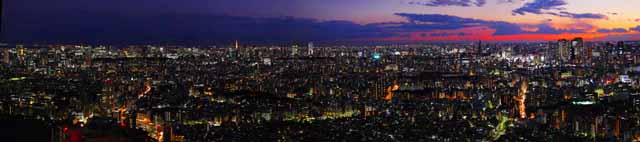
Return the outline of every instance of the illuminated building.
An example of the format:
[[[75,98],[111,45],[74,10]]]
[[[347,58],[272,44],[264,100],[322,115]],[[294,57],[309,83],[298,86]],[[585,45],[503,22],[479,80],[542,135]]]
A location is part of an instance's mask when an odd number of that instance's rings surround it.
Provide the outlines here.
[[[20,64],[24,64],[25,63],[25,59],[26,55],[24,46],[22,45],[16,45],[17,52],[18,58],[20,62]]]
[[[521,82],[521,85],[518,92],[518,97],[517,95],[515,99],[518,103],[518,109],[520,117],[521,118],[525,119],[527,115],[526,112],[526,95],[528,87],[528,82],[529,81],[525,80]]]
[[[632,60],[631,58],[631,54],[630,50],[626,44],[622,41],[618,41],[615,48],[615,54],[618,62],[625,64],[630,63],[629,59],[630,60]]]
[[[234,46],[236,50],[237,49],[239,48],[239,43],[236,39],[235,41],[235,42]]]
[[[5,64],[9,64],[11,63],[10,58],[10,53],[8,48],[4,48],[3,51],[3,63]]]
[[[619,55],[619,56],[623,55],[625,47],[625,43],[622,41],[620,41],[616,43],[616,48],[615,46],[616,51],[615,49],[615,54]]]
[[[377,53],[373,53],[372,56],[372,58],[375,60],[380,60],[381,58],[381,54],[376,52]]]
[[[295,56],[298,55],[298,49],[299,51],[298,47],[299,49],[298,45],[294,45],[293,47],[292,45],[291,52],[291,56]]]
[[[92,54],[90,49],[87,49],[84,54],[84,61],[82,65],[83,68],[89,68],[92,64]]]
[[[312,56],[314,53],[314,48],[313,50],[314,46],[313,42],[309,42],[308,45],[308,51],[307,55],[310,56]]]
[[[570,54],[568,42],[566,39],[562,39],[558,41],[558,53],[560,61],[565,62],[569,61],[570,57]]]
[[[238,58],[239,54],[239,42],[236,40],[235,40],[231,48],[228,48],[227,52],[227,56],[228,58],[232,58],[233,59]]]
[[[575,63],[583,63],[586,57],[586,51],[584,46],[584,42],[582,38],[578,37],[579,38],[574,38],[571,42],[570,46],[571,54],[571,58],[570,60]]]
[[[42,66],[46,66],[48,63],[48,49],[46,48],[41,48],[39,52],[38,58],[39,56],[40,60],[40,65]]]

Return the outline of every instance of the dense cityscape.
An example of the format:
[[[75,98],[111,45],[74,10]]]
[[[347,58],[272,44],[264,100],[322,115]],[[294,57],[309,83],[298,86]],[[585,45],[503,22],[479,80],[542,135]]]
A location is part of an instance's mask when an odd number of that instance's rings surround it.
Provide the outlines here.
[[[44,140],[57,142],[96,141],[148,141],[171,142],[246,141],[440,141],[447,142],[470,141],[640,141],[640,42],[629,41],[609,42],[585,41],[579,37],[548,42],[512,43],[484,42],[429,44],[393,44],[374,46],[296,44],[277,46],[244,45],[240,40],[224,46],[168,46],[146,45],[117,46],[101,45],[23,45],[17,44],[3,45],[0,72],[0,118],[30,131],[43,133]]]

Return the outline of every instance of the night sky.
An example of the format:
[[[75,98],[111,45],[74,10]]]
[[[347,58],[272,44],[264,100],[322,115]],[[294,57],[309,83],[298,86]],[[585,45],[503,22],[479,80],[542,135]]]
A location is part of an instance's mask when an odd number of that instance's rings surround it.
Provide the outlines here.
[[[315,42],[412,41],[534,41],[555,40],[562,38],[583,37],[588,40],[640,40],[640,0],[45,0],[5,0],[3,25],[5,41],[15,43],[46,43],[67,42],[108,43],[226,43],[234,40],[259,43]]]

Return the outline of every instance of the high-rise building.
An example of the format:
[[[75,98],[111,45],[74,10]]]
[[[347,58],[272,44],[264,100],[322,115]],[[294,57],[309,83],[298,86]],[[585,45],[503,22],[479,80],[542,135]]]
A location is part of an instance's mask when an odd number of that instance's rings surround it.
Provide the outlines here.
[[[234,46],[236,50],[237,49],[239,48],[239,43],[236,39],[235,41],[235,42]]]
[[[584,47],[584,43],[582,38],[578,37],[572,40],[570,46],[571,54],[571,58],[570,60],[575,63],[582,63],[585,59],[586,51]]]
[[[483,51],[482,42],[481,39],[478,43],[476,51],[477,54],[481,54]]]
[[[84,56],[84,61],[82,67],[85,68],[90,68],[92,64],[92,53],[91,49],[87,48],[85,51]]]
[[[231,58],[233,59],[238,58],[239,54],[238,52],[239,48],[239,43],[236,39],[233,43],[231,48],[228,48],[227,53],[227,57]]]
[[[313,42],[309,42],[308,45],[308,54],[307,52],[308,56],[312,56],[314,53],[314,46]]]
[[[568,40],[564,39],[562,39],[558,41],[558,49],[559,53],[558,53],[560,61],[564,62],[568,62],[570,59],[570,51],[569,47]]]
[[[9,64],[11,63],[10,58],[10,53],[8,48],[3,48],[3,63],[5,64]]]
[[[549,41],[546,46],[544,51],[545,57],[545,61],[546,63],[550,63],[554,61],[556,59],[557,59],[553,46],[555,44],[551,41]]]
[[[41,66],[46,66],[48,63],[48,48],[41,48],[39,53],[40,63]]]
[[[628,50],[628,46],[622,41],[618,41],[616,46],[615,48],[615,52],[614,54],[617,59],[618,62],[623,63],[627,63],[631,61],[631,53],[629,48]]]
[[[293,47],[292,45],[291,52],[291,56],[295,56],[299,54],[298,53],[299,48],[298,50],[299,46],[298,45],[294,45]]]
[[[622,41],[618,41],[620,42],[617,42],[615,49],[615,55],[622,56],[624,52],[625,48],[625,43]]]
[[[21,65],[22,65],[26,63],[25,59],[26,55],[26,50],[23,45],[16,45],[17,55],[19,61]]]

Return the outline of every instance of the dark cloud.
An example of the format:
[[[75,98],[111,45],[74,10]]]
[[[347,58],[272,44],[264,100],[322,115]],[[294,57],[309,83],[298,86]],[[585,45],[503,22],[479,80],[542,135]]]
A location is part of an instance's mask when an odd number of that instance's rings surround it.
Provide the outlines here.
[[[463,18],[455,16],[448,15],[432,14],[418,14],[400,13],[395,14],[406,18],[406,19],[411,22],[397,27],[395,28],[406,30],[420,31],[439,30],[447,30],[464,28],[471,27],[478,27],[483,26],[491,28],[495,30],[495,34],[494,32],[493,35],[506,35],[529,34],[549,34],[572,33],[584,33],[584,30],[580,29],[557,29],[547,24],[527,25],[522,25],[508,22],[500,21],[490,21],[468,18]],[[526,31],[521,29],[525,26],[531,28],[538,29],[534,31]]]
[[[587,13],[583,13],[579,14],[567,12],[566,11],[562,11],[558,13],[560,14],[552,14],[554,15],[562,17],[566,17],[578,19],[607,19],[609,18],[605,15],[601,14]]]
[[[569,4],[563,0],[535,0],[535,1],[527,3],[522,7],[519,8],[512,11],[515,14],[525,15],[526,13],[541,14],[545,14],[547,13],[542,11],[545,10],[565,10],[559,6],[563,6]]]
[[[462,36],[474,33],[442,32],[448,30],[456,30],[473,27],[484,27],[494,29],[493,35],[542,34],[581,33],[585,30],[577,29],[557,29],[547,24],[524,25],[501,21],[491,21],[447,15],[399,13],[395,15],[407,18],[407,22],[398,22],[376,23],[363,25],[348,21],[320,21],[311,19],[288,17],[264,18],[222,15],[196,14],[176,14],[126,15],[99,13],[84,13],[72,12],[70,13],[44,13],[20,15],[11,14],[5,15],[12,20],[5,21],[5,41],[14,43],[27,42],[47,42],[51,43],[64,42],[103,43],[202,43],[226,44],[234,40],[240,40],[246,43],[270,43],[321,41],[327,42],[360,39],[370,39],[396,37],[407,37],[414,32],[435,32],[435,34],[429,34],[421,36]],[[522,30],[524,26],[537,30]]]
[[[472,35],[469,33],[459,32],[455,33],[445,32],[440,32],[438,33],[433,33],[429,34],[430,36],[435,37],[440,37],[455,36],[463,36]]]
[[[532,2],[525,3],[525,5],[519,8],[512,11],[513,15],[524,15],[528,13],[533,14],[538,14],[536,15],[545,14],[552,15],[560,17],[565,17],[579,19],[609,19],[606,15],[601,14],[589,13],[573,13],[561,10],[566,10],[562,6],[569,4],[564,0],[536,0]],[[559,12],[551,12],[553,11],[561,11]]]
[[[418,5],[430,6],[434,7],[447,6],[460,6],[465,7],[476,6],[481,7],[485,5],[486,4],[486,0],[430,0],[428,1],[417,1],[409,2],[409,4]]]
[[[637,27],[635,27],[628,29],[632,31],[636,31],[640,32],[640,26],[635,26]]]
[[[640,22],[640,17],[639,19],[635,19],[634,21],[636,22]]]
[[[386,32],[384,28],[380,28],[375,25],[362,25],[347,21],[320,21],[309,19],[288,17],[270,18],[261,18],[219,15],[193,14],[166,14],[139,16],[130,16],[89,13],[52,13],[48,14],[37,14],[30,16],[17,16],[7,15],[12,19],[6,22],[5,40],[11,42],[81,42],[104,43],[134,43],[138,42],[149,43],[180,43],[209,42],[224,43],[234,40],[239,40],[263,43],[316,41],[331,41],[364,38],[379,38],[395,36],[394,32]]]
[[[627,30],[623,28],[616,28],[612,29],[598,29],[597,32],[602,33],[620,33],[627,32]]]
[[[498,0],[498,3],[513,3],[525,1],[526,0]]]

